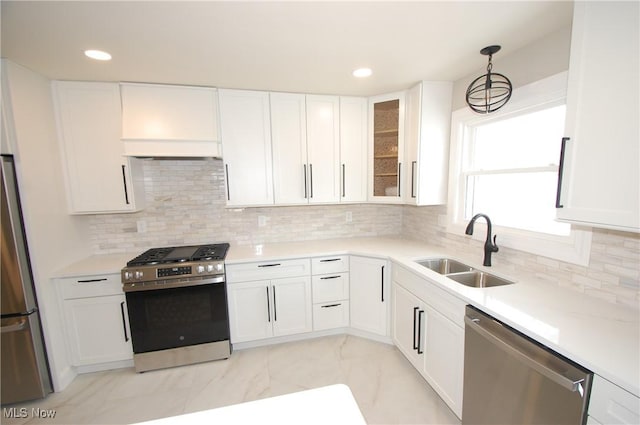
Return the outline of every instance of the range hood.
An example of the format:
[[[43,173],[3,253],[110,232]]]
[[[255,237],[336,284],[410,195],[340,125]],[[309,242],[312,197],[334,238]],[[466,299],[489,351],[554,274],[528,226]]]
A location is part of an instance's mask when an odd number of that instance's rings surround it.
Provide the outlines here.
[[[188,140],[160,140],[122,139],[125,156],[145,158],[193,158],[197,157],[206,158],[222,158],[222,147],[220,142],[214,141]]]

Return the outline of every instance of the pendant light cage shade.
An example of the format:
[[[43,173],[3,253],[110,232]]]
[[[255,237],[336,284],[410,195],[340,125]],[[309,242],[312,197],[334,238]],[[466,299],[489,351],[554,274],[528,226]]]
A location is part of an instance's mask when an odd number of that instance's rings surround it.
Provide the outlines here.
[[[501,73],[492,73],[492,54],[500,50],[500,46],[490,46],[481,50],[481,54],[489,56],[487,69],[487,73],[473,80],[466,92],[466,101],[469,107],[477,113],[486,114],[496,111],[506,104],[510,99],[512,92],[512,85],[509,79]]]

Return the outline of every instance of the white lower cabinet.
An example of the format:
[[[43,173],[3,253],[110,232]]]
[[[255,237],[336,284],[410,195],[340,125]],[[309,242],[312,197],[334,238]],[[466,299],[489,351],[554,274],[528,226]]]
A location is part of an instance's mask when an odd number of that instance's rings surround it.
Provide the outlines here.
[[[311,280],[308,274],[309,266],[302,268],[307,271],[306,275],[245,282],[228,282],[228,296],[231,343],[237,343],[258,340],[273,337],[303,333],[312,331],[312,311]],[[232,275],[253,275],[252,267],[258,270],[261,266],[266,270],[264,274],[278,276],[278,267],[284,267],[282,274],[287,274],[287,260],[280,263],[229,266]]]
[[[349,256],[333,256],[331,257],[321,257],[312,259],[313,330],[318,331],[339,328],[346,328],[349,324]]]
[[[592,425],[625,424],[640,424],[640,399],[634,395],[601,377],[595,374],[594,376],[589,403],[587,424]]]
[[[389,265],[387,261],[382,259],[357,256],[350,256],[350,326],[355,329],[382,336],[389,336],[388,314],[390,293],[389,280]]]
[[[72,366],[89,366],[118,361],[131,360],[133,356],[125,296],[121,289],[120,274],[100,276],[87,276],[57,280],[60,296],[60,302],[65,320],[65,332]]]
[[[462,414],[464,355],[464,302],[444,292],[425,279],[419,277],[401,268],[394,268],[392,290],[393,307],[392,314],[392,338],[397,347],[459,418]]]

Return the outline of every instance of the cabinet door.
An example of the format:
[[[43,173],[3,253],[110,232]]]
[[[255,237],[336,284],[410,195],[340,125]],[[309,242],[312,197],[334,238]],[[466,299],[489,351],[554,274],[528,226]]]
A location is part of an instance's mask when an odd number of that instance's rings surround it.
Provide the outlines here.
[[[128,83],[121,86],[122,94],[122,138],[134,140],[171,140],[194,141],[219,141],[217,121],[217,90],[213,88],[152,84],[134,84]]]
[[[274,194],[275,203],[279,205],[308,204],[307,159],[306,110],[305,95],[282,93],[270,93],[273,164]]]
[[[308,168],[309,203],[335,203],[340,201],[340,150],[339,127],[339,98],[334,96],[328,96],[306,95]]]
[[[70,213],[97,213],[130,212],[140,208],[143,200],[141,168],[137,160],[124,157],[122,144],[120,140],[121,112],[119,88],[118,83],[92,83],[55,81],[53,85],[55,108],[69,203]]]
[[[385,260],[364,257],[350,256],[350,315],[351,327],[383,336],[388,336],[387,312],[389,301],[388,267]]]
[[[582,224],[636,232],[640,231],[640,126],[640,101],[638,95],[640,91],[640,44],[640,6],[638,2],[576,2],[574,10],[567,96],[566,137],[563,169],[557,215],[559,219]],[[608,99],[614,100],[611,105],[602,105]]]
[[[279,336],[309,332],[312,330],[312,317],[311,282],[310,277],[303,277],[280,279],[271,281],[272,286],[273,308],[272,314],[273,332],[273,336]]]
[[[426,305],[426,338],[424,364],[424,370],[427,381],[454,412],[457,416],[461,418],[462,410],[464,351],[464,329],[458,326],[438,312]]]
[[[392,337],[396,345],[405,356],[421,373],[423,372],[425,343],[424,339],[425,331],[425,311],[423,303],[415,296],[395,282],[392,282],[392,300],[393,304],[392,313]]]
[[[261,92],[234,90],[219,90],[221,129],[227,193],[227,205],[232,206],[263,205],[273,204],[272,158],[270,128],[269,93]]]
[[[403,163],[404,141],[404,116],[405,104],[404,93],[393,94],[374,97],[369,99],[369,117],[370,139],[369,180],[370,184],[369,195],[371,201],[401,203],[402,183],[403,173],[407,173],[407,166]]]
[[[236,343],[267,338],[273,336],[272,327],[272,298],[273,292],[269,281],[261,281],[257,282],[241,283],[228,285],[228,295],[230,330],[230,338],[232,343]]]
[[[65,300],[63,304],[65,312],[67,332],[73,366],[79,366],[133,359],[133,355],[129,329],[127,321],[125,295],[108,296]]]
[[[365,202],[367,198],[367,113],[368,102],[366,98],[350,97],[340,97],[340,160],[341,164],[340,197],[341,202]]]
[[[405,130],[405,150],[406,172],[403,178],[402,195],[405,203],[420,205],[435,205],[447,203],[447,185],[449,150],[449,143],[452,91],[452,82],[430,82],[424,81],[409,90],[406,97]]]

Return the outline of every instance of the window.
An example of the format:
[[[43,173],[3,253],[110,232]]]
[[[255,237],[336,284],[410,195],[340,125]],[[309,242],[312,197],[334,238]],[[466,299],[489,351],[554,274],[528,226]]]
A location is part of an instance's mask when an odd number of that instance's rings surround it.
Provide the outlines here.
[[[489,120],[470,127],[470,137],[466,140],[464,148],[468,161],[463,166],[463,178],[461,183],[465,185],[465,219],[469,219],[477,213],[482,212],[489,215],[496,225],[559,235],[569,235],[571,225],[555,221],[555,193],[557,185],[558,165],[560,143],[564,130],[565,105],[553,105],[544,109],[531,111],[527,110],[514,116]]]
[[[487,115],[477,115],[466,107],[453,113],[452,122],[450,189],[448,215],[448,231],[463,235],[466,224],[477,213],[487,213],[496,229],[498,246],[504,246],[579,264],[587,264],[590,250],[590,232],[555,220],[556,213],[555,206],[560,146],[564,130],[565,112],[566,72],[515,90],[510,103],[498,112]],[[475,232],[478,239],[484,239],[484,232]]]

